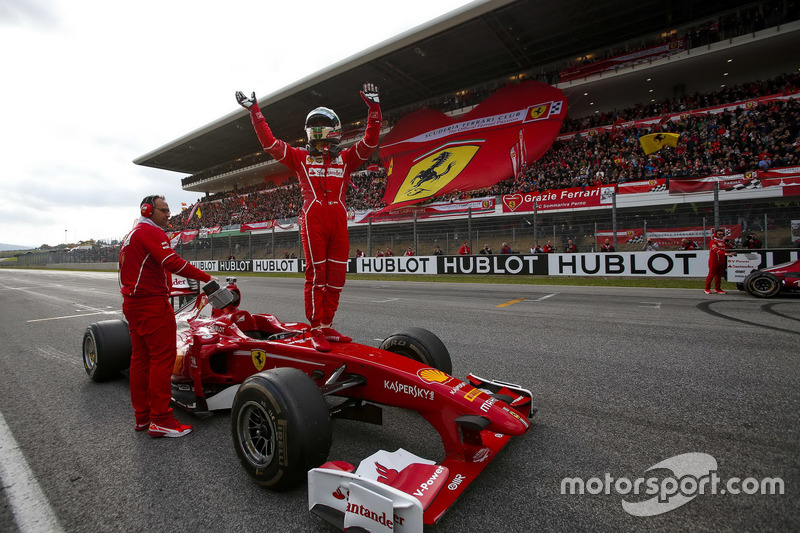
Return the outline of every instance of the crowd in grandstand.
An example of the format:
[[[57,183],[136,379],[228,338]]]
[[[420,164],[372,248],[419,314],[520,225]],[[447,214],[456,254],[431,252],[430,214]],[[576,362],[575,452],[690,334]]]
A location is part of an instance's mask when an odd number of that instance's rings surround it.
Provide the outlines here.
[[[635,127],[617,127],[589,136],[574,136],[556,142],[541,159],[533,163],[520,176],[511,177],[489,189],[435,198],[440,201],[455,197],[474,197],[663,178],[729,174],[775,167],[800,165],[800,99],[788,99],[748,109],[738,109],[711,115],[690,115],[676,122],[667,122],[655,125],[656,130],[679,133],[682,138],[676,148],[668,148],[645,157],[637,138],[648,132]],[[302,203],[296,182],[269,189],[263,185],[203,198],[197,205],[170,219],[171,230],[232,225],[297,217]],[[590,128],[720,105],[773,94],[794,94],[800,87],[800,75],[795,73],[768,80],[727,88],[714,93],[693,95],[565,122],[562,132],[574,132]],[[387,183],[383,170],[363,170],[353,173],[347,199],[348,208],[354,210],[379,209],[385,205],[382,198]]]
[[[639,136],[651,132],[635,127],[616,127],[610,130],[599,130],[593,135],[556,141],[543,157],[528,167],[523,175],[500,183],[491,190],[490,194],[505,194],[646,180],[657,178],[681,178],[740,173],[747,171],[797,165],[800,152],[798,141],[800,133],[800,99],[788,99],[748,109],[741,108],[716,114],[689,115],[680,120],[656,125],[654,130],[681,134],[681,141],[675,149],[665,149],[646,157],[638,141]],[[733,100],[723,101],[716,95],[695,95],[688,100],[703,103],[691,109],[715,106],[748,98],[787,91],[796,92],[800,82],[800,74],[784,75],[780,84],[757,82],[730,92]],[[657,113],[636,115],[636,110],[624,110],[617,116],[609,115],[604,125],[619,123],[622,117],[648,118],[686,110],[686,99],[678,99],[670,106],[664,101],[653,109]]]

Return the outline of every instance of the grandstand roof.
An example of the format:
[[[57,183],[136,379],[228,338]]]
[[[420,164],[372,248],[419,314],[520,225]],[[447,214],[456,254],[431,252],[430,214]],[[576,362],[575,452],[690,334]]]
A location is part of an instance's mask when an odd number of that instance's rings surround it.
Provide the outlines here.
[[[706,2],[649,0],[630,2],[626,0],[564,0],[557,2],[494,0],[480,0],[375,46],[258,100],[276,137],[291,141],[303,137],[302,125],[308,110],[321,104],[336,110],[344,123],[361,120],[366,112],[357,91],[368,80],[379,86],[385,112],[405,108],[479,84],[502,79],[564,61],[632,39],[693,22],[752,2],[710,0]],[[731,84],[786,72],[787,50],[798,50],[800,31],[784,32],[780,38],[762,39],[747,46],[725,46],[725,58],[734,59],[730,69],[723,68],[721,52],[694,49],[692,61],[666,62],[644,76],[609,76],[591,83],[579,82],[559,85],[569,98],[570,116],[584,116],[594,110],[610,110],[649,100],[655,94],[659,100],[676,96],[678,91],[715,90],[722,81]],[[134,160],[136,164],[188,174],[194,174],[261,151],[246,111],[239,109]],[[208,185],[184,187],[189,190],[208,190]],[[723,70],[730,70],[730,77],[723,81]],[[212,189],[223,190],[218,181]]]

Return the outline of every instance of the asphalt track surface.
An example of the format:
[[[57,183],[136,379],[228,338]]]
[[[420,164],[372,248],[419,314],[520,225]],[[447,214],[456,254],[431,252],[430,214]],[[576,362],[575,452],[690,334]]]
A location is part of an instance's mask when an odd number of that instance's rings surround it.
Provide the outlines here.
[[[800,363],[800,298],[785,297],[763,302],[740,293],[707,297],[701,290],[349,281],[343,295],[336,325],[362,343],[373,345],[403,326],[423,326],[440,336],[451,353],[456,378],[471,373],[518,383],[532,390],[538,411],[532,431],[512,440],[437,525],[426,531],[446,532],[775,530],[800,530]],[[51,509],[63,531],[333,531],[307,509],[306,487],[274,494],[254,484],[240,466],[232,448],[228,412],[201,421],[181,412],[178,417],[195,425],[195,432],[181,439],[155,439],[134,431],[126,378],[103,385],[90,381],[83,370],[80,353],[83,330],[92,322],[119,316],[121,302],[115,273],[0,270],[0,412],[14,440],[1,444],[21,451],[34,484],[40,487],[45,501],[9,505],[25,480],[7,473],[0,494],[0,532],[19,531],[19,521],[34,519],[32,531],[54,531],[38,513]],[[784,495],[702,494],[676,509],[656,516],[637,517],[624,512],[622,500],[641,501],[648,497],[608,493],[561,494],[563,478],[641,478],[655,475],[650,466],[690,451],[713,455],[719,478],[782,478]],[[383,427],[336,420],[330,458],[355,463],[377,450],[402,448],[438,461],[443,453],[436,434],[417,414],[387,408]],[[301,279],[239,278],[245,310],[273,313],[285,321],[302,320]]]

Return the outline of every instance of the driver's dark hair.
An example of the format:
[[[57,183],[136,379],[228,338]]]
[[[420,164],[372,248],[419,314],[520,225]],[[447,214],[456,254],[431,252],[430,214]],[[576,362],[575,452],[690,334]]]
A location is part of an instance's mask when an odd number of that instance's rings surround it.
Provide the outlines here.
[[[162,195],[150,195],[143,198],[143,199],[140,203],[140,207],[141,207],[146,204],[149,204],[154,206],[154,203],[155,199],[161,199],[166,201],[165,197]]]

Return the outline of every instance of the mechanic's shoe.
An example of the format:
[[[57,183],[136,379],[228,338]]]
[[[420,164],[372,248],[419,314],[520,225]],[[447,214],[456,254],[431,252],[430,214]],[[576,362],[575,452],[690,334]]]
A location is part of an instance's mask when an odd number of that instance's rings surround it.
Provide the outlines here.
[[[144,413],[135,413],[135,431],[143,431],[148,429],[150,425],[150,415],[149,411]]]
[[[321,330],[316,328],[312,330],[311,342],[313,346],[317,351],[324,352],[328,352],[332,349],[330,344]]]
[[[714,293],[719,294],[727,294],[727,292],[723,290],[715,290]]]
[[[705,289],[704,292],[706,294],[712,294],[712,291],[708,289]]]
[[[192,426],[183,424],[177,420],[174,419],[166,423],[158,424],[151,422],[148,430],[148,434],[153,437],[173,437],[171,438],[180,437],[189,434],[192,430]]]
[[[322,327],[321,330],[327,340],[332,342],[343,343],[348,343],[352,341],[351,337],[344,335],[338,332],[331,327]]]

